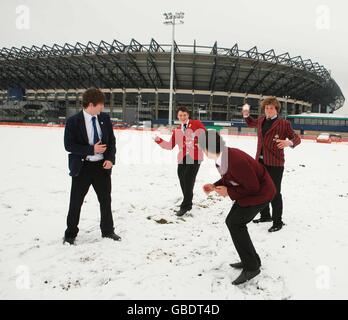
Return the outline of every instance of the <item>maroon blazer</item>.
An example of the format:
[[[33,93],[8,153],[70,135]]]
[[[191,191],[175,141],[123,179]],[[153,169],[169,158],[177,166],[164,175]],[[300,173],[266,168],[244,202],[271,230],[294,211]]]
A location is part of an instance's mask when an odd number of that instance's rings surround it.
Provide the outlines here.
[[[301,143],[301,139],[294,131],[291,126],[290,122],[279,117],[273,124],[271,128],[267,132],[263,138],[262,131],[262,125],[266,118],[265,116],[262,116],[257,119],[253,119],[252,117],[245,118],[248,127],[257,128],[258,139],[256,158],[258,161],[260,156],[263,149],[263,161],[265,165],[272,166],[284,166],[285,161],[284,154],[284,150],[278,148],[275,140],[279,139],[284,141],[287,138],[292,141],[293,144],[292,149]]]
[[[172,136],[169,142],[161,139],[157,142],[161,147],[168,150],[172,150],[177,144],[179,148],[178,159],[178,163],[182,162],[183,158],[188,154],[194,160],[203,160],[203,155],[202,151],[198,146],[198,138],[200,134],[206,131],[205,127],[201,121],[197,120],[192,120],[190,119],[185,134],[182,130],[180,125],[173,131]]]
[[[264,166],[246,153],[236,148],[225,148],[222,153],[221,167],[218,168],[219,173],[221,174],[222,178],[213,185],[218,186],[223,186],[227,187],[228,193],[231,199],[236,201],[241,207],[255,206],[269,202],[273,199],[276,194],[276,189],[270,176]]]

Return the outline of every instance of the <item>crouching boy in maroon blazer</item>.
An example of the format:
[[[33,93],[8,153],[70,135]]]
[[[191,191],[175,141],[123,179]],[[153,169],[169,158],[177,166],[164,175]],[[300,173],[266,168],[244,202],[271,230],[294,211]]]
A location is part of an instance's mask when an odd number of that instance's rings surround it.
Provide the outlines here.
[[[237,263],[231,264],[231,267],[243,270],[239,277],[232,284],[239,285],[248,281],[260,274],[261,260],[254,247],[248,232],[247,226],[261,210],[265,208],[274,197],[276,193],[276,189],[270,176],[264,166],[247,154],[239,149],[226,147],[218,132],[208,130],[207,134],[202,134],[199,138],[199,145],[207,157],[216,161],[217,168],[221,176],[220,180],[213,184],[207,184],[203,186],[204,193],[208,194],[214,191],[224,198],[228,196],[235,201],[226,219],[226,223],[231,235],[232,239],[241,261]]]

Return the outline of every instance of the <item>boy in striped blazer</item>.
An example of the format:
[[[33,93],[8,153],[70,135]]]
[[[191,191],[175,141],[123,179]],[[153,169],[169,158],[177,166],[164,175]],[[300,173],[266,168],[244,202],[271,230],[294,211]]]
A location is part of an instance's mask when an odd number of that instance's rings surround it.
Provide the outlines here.
[[[181,123],[172,133],[170,141],[166,141],[156,135],[155,142],[162,148],[168,150],[173,150],[178,144],[179,151],[177,159],[178,159],[178,164],[177,173],[179,178],[183,196],[183,200],[180,206],[180,210],[175,214],[180,217],[192,210],[193,191],[196,179],[203,157],[203,152],[198,146],[198,138],[201,133],[205,132],[205,127],[201,121],[190,119],[190,115],[189,111],[186,107],[182,106],[177,109],[177,115],[178,119]]]
[[[248,126],[252,128],[257,128],[258,138],[256,160],[264,165],[271,177],[276,187],[277,193],[271,203],[272,207],[272,217],[271,217],[269,205],[262,210],[260,219],[253,220],[256,223],[265,222],[269,222],[273,221],[273,225],[268,232],[275,232],[281,230],[284,224],[282,220],[283,206],[281,191],[281,186],[284,169],[285,158],[284,157],[284,149],[288,147],[294,148],[301,143],[301,139],[294,131],[291,126],[290,122],[284,119],[280,118],[279,114],[281,106],[279,101],[274,96],[263,100],[261,104],[261,108],[265,115],[255,119],[251,117],[248,108],[243,108],[243,116]]]

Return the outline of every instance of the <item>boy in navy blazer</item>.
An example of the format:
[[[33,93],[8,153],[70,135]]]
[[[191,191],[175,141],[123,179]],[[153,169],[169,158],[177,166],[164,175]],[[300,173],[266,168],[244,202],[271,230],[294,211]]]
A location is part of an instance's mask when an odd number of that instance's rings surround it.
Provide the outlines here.
[[[118,241],[122,239],[114,233],[114,226],[111,208],[111,176],[112,168],[115,162],[116,147],[112,124],[109,115],[103,112],[105,99],[103,94],[100,90],[93,88],[89,88],[83,95],[83,110],[68,119],[65,127],[64,142],[65,148],[69,153],[69,168],[72,181],[69,210],[67,220],[67,227],[64,237],[64,243],[74,244],[79,230],[78,227],[81,208],[85,197],[91,185],[92,185],[97,195],[100,205],[101,219],[100,226],[103,237]]]

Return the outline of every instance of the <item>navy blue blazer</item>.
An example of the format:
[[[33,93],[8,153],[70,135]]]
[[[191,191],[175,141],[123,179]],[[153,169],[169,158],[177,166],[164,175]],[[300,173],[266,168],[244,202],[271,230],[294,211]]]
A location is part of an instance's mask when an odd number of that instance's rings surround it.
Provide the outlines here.
[[[83,110],[68,119],[66,123],[64,137],[64,142],[65,148],[69,153],[69,164],[70,176],[75,177],[79,175],[85,160],[88,155],[94,155],[94,146],[89,145],[88,137],[83,112]],[[115,164],[116,146],[116,141],[111,121],[109,115],[105,113],[101,113],[98,117],[99,124],[102,132],[102,144],[108,145],[104,155],[104,160],[108,160]]]

